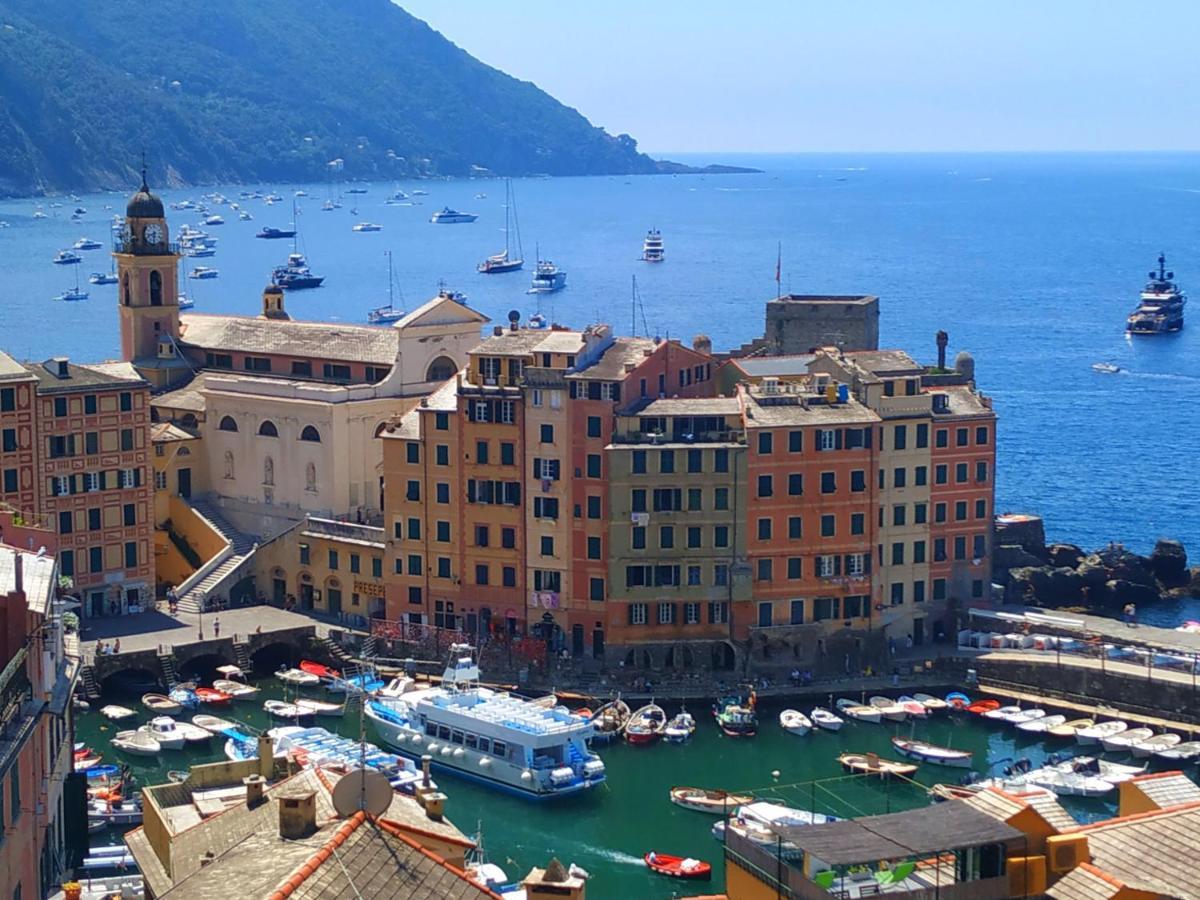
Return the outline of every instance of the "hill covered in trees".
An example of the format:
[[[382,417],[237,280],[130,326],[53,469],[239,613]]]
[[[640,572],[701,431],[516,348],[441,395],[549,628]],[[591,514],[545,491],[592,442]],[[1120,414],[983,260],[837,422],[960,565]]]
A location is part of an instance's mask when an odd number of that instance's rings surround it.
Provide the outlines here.
[[[135,181],[144,149],[154,184],[326,179],[340,159],[340,179],[380,179],[427,175],[468,175],[479,167],[498,174],[622,174],[680,170],[639,153],[631,136],[612,136],[536,87],[485,65],[388,0],[213,0],[203,3],[147,3],[142,0],[0,0],[0,194],[127,187]]]

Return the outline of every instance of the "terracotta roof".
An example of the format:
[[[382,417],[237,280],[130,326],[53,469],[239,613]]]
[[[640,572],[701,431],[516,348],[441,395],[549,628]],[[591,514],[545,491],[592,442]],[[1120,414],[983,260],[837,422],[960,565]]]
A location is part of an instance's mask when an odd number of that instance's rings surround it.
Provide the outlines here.
[[[1083,863],[1047,889],[1047,896],[1060,900],[1109,900],[1119,894],[1125,887],[1124,883],[1088,863]]]
[[[169,422],[151,424],[151,435],[152,443],[163,443],[198,439],[196,436]]]
[[[15,591],[16,584],[16,566],[21,565],[22,588],[25,594],[28,608],[35,613],[44,614],[48,609],[57,585],[55,555],[29,551],[0,543],[0,597]]]
[[[1002,821],[1009,822],[1013,817],[1027,808],[1033,808],[1049,826],[1057,831],[1062,831],[1078,824],[1058,802],[1054,795],[1038,791],[1031,793],[1005,792],[997,788],[986,788],[963,801],[979,810],[992,815]]]
[[[407,314],[391,326],[394,330],[415,327],[423,327],[442,326],[450,324],[460,324],[465,321],[474,321],[482,325],[491,320],[487,316],[451,296],[439,294]]]
[[[1138,776],[1130,780],[1129,784],[1137,789],[1161,809],[1188,803],[1200,800],[1200,786],[1179,771],[1168,771]]]
[[[1060,832],[1075,827],[1078,823],[1072,815],[1067,811],[1053,794],[1040,792],[1032,794],[1018,795],[1035,809],[1050,826]]]
[[[1200,858],[1200,801],[1191,804],[1088,824],[1070,831],[1087,835],[1091,861],[1096,868],[1119,879],[1132,888],[1175,897],[1200,898],[1200,891],[1191,861]]]
[[[67,376],[58,377],[56,360],[52,359],[42,363],[26,363],[23,368],[38,379],[37,394],[50,394],[94,390],[101,388],[138,388],[149,386],[129,362],[112,362],[93,364],[80,364],[66,361]]]
[[[651,356],[656,349],[664,344],[646,338],[618,337],[604,352],[596,362],[585,368],[567,375],[567,379],[620,381],[627,376],[625,368],[628,363],[635,369]]]
[[[399,333],[396,327],[363,326],[332,323],[264,319],[259,317],[189,313],[181,316],[181,344],[208,351],[271,354],[317,359],[360,362],[378,365],[394,365],[399,347]]]

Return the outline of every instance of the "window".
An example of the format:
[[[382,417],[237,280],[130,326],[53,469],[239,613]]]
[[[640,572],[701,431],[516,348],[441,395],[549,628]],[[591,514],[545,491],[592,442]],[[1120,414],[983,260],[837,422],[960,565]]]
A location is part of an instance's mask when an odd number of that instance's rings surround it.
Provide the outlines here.
[[[759,475],[757,481],[757,496],[760,498],[767,498],[773,496],[773,477],[770,475]]]
[[[63,511],[58,513],[58,534],[65,535],[73,533],[73,513],[69,511]]]
[[[913,560],[914,564],[922,564],[926,562],[926,542],[923,540],[916,540],[913,545]]]
[[[99,453],[99,432],[86,432],[84,436],[85,455],[95,455]],[[160,444],[156,449],[156,455],[162,455],[162,445]]]
[[[948,447],[948,436],[949,434],[948,429],[937,429],[935,436],[935,446],[938,448],[944,448]]]
[[[986,461],[977,461],[975,465],[975,481],[979,483],[983,483],[987,481],[988,475],[988,465]]]
[[[982,519],[986,518],[987,512],[986,513],[987,505],[986,500],[980,499],[975,501],[974,515],[975,519]]]
[[[406,442],[406,462],[409,464],[420,464],[420,444],[416,442]]]
[[[328,380],[337,381],[347,381],[351,380],[351,370],[350,366],[337,364],[326,363],[323,367],[324,378]]]
[[[299,439],[300,441],[317,443],[321,442],[320,434],[317,428],[311,425],[307,425],[302,429]]]
[[[821,494],[831,494],[836,492],[836,472],[821,472]]]
[[[260,425],[257,435],[275,438],[278,437],[278,432],[276,427],[272,421],[268,420],[264,420]]]
[[[475,462],[481,465],[486,465],[489,461],[489,445],[487,441],[476,441],[476,458]]]
[[[476,525],[474,530],[475,534],[475,546],[480,547],[485,547],[489,546],[489,527],[486,525]]]
[[[703,493],[701,488],[689,488],[687,494],[687,509],[690,511],[702,511],[702,499]]]
[[[790,580],[797,580],[803,578],[802,569],[802,558],[798,557],[791,557],[787,559],[787,578]]]
[[[852,513],[851,518],[850,534],[854,535],[861,535],[865,533],[865,515],[862,513]]]
[[[659,625],[667,625],[674,624],[675,618],[675,604],[668,602],[659,602],[657,605],[657,620]]]
[[[928,448],[929,425],[925,423],[915,425],[915,446],[919,449]]]
[[[601,478],[602,465],[601,462],[602,457],[597,454],[588,454],[586,461],[586,473],[588,478]]]
[[[15,400],[15,388],[5,388],[0,390],[0,412],[8,412],[15,411],[16,407]],[[92,396],[93,405],[96,400]]]
[[[935,514],[934,519],[935,523],[943,523],[947,521],[947,504],[943,502],[935,503]]]
[[[686,531],[687,549],[694,549],[700,548],[702,543],[702,529],[698,526],[689,526]]]
[[[717,448],[713,454],[713,472],[724,473],[729,471],[729,452],[727,448]]]
[[[54,415],[59,418],[67,416],[68,408],[67,399],[64,397],[56,397],[53,402]]]
[[[489,584],[489,568],[487,564],[477,564],[475,567],[475,583],[478,585],[485,586]]]
[[[836,534],[836,516],[832,514],[826,514],[821,516],[820,523],[821,537],[834,537]]]
[[[954,560],[965,560],[967,557],[967,545],[966,536],[959,535],[954,538]]]
[[[449,414],[445,412],[437,412],[435,415],[435,429],[440,431],[449,430]]]
[[[719,487],[714,489],[714,509],[720,511],[729,509],[729,489],[724,487]]]
[[[104,570],[103,561],[103,549],[100,547],[92,547],[88,549],[89,557],[89,572],[94,573],[99,573]]]
[[[790,516],[788,519],[788,536],[789,540],[798,540],[802,538],[802,516]]]
[[[955,516],[954,514],[955,521],[965,521],[967,518],[967,501],[957,501],[955,504]]]
[[[551,536],[540,536],[540,555],[544,557],[554,557],[554,538]]]
[[[918,486],[925,486],[927,483],[927,467],[923,465],[915,467],[914,472],[914,483]]]
[[[912,598],[914,603],[923,603],[926,599],[926,584],[924,580],[915,580],[913,583],[913,594]]]
[[[984,535],[978,534],[973,537],[972,555],[974,559],[983,559],[986,555],[986,539]]]
[[[349,564],[350,572],[354,574],[360,573],[361,569],[361,558],[359,554],[355,553],[351,553],[349,556]]]
[[[701,567],[698,565],[689,565],[687,568],[687,586],[700,586],[702,578],[701,573]]]
[[[890,598],[892,607],[904,604],[904,583],[893,583],[890,587]]]
[[[818,577],[834,577],[837,557],[829,555],[817,556],[816,565],[816,569]]]
[[[891,565],[904,565],[904,542],[893,542],[891,550]]]
[[[975,430],[975,445],[987,445],[989,439],[988,428],[985,426],[978,426]]]
[[[943,538],[936,538],[933,542],[933,558],[936,563],[947,560],[946,547],[946,540]]]
[[[507,566],[502,566],[502,587],[516,587],[516,572],[515,567]]]
[[[504,527],[501,531],[501,547],[505,549],[515,549],[515,529],[510,527]]]
[[[74,559],[74,550],[61,550],[59,554],[60,570],[62,575],[70,576],[74,576],[75,572]]]
[[[790,453],[798,453],[802,452],[803,442],[803,432],[797,430],[789,431],[788,440],[789,444],[788,449]]]
[[[962,484],[968,482],[968,463],[963,462],[956,464],[956,483]]]
[[[711,602],[708,604],[709,620],[710,624],[727,624],[729,619],[729,602],[721,601],[719,602]]]
[[[948,466],[945,464],[940,464],[935,467],[935,484],[940,485],[948,484]]]
[[[513,442],[500,442],[501,457],[500,461],[502,465],[510,466],[515,464],[515,448]]]
[[[416,517],[409,517],[407,521],[407,536],[409,540],[421,540],[421,519]]]
[[[904,526],[906,523],[906,506],[902,504],[897,504],[893,506],[893,526]]]
[[[729,545],[729,531],[728,526],[719,525],[714,527],[714,541],[713,546],[716,548],[727,548]]]
[[[589,600],[595,602],[602,602],[605,598],[605,582],[603,578],[596,578],[594,577],[589,579]]]
[[[631,548],[637,550],[642,550],[646,548],[646,528],[641,526],[633,526],[631,529]]]
[[[132,541],[124,543],[124,567],[127,569],[136,568],[138,564],[137,543]]]
[[[18,448],[17,434],[16,429],[4,429],[2,433],[2,448],[4,452],[15,452]]]
[[[942,600],[946,599],[946,580],[942,578],[933,580],[932,593],[932,599],[937,600]]]
[[[757,451],[759,455],[770,455],[773,451],[773,435],[771,432],[763,431],[758,434],[758,442]]]
[[[839,598],[823,597],[814,598],[813,614],[814,621],[822,621],[839,618]]]
[[[757,536],[759,540],[770,540],[772,536],[772,519],[768,517],[762,517],[757,520]]]
[[[678,488],[654,488],[652,496],[652,509],[656,512],[674,512],[682,510],[682,491]]]
[[[631,470],[632,474],[645,474],[647,470],[646,465],[646,450],[633,450],[631,456]]]
[[[586,498],[587,514],[587,518],[592,519],[600,519],[602,515],[602,501],[600,496],[594,495],[590,495]]]
[[[19,488],[19,471],[16,469],[5,469],[3,473],[3,488],[6,493],[16,492]]]
[[[631,603],[629,606],[629,624],[634,625],[645,625],[647,620],[647,604],[643,603]]]
[[[675,455],[673,450],[661,450],[659,453],[659,472],[665,474],[670,474],[675,472]]]
[[[894,468],[893,475],[893,488],[902,488],[906,487],[906,469],[903,467]]]
[[[865,470],[851,470],[851,492],[864,492],[866,488]]]
[[[965,427],[960,427],[956,429],[956,446],[963,447],[968,445],[969,429]]]
[[[21,816],[21,789],[20,772],[21,766],[19,757],[10,770],[9,788],[10,804],[9,825],[14,824]],[[0,809],[0,816],[2,816],[2,809]]]
[[[895,425],[893,432],[893,450],[902,450],[906,449],[907,443],[907,425]]]
[[[835,430],[825,429],[819,429],[817,432],[817,449],[820,451],[830,451],[835,449],[837,434]]]
[[[769,600],[758,603],[758,612],[757,623],[758,627],[770,627],[772,624],[772,604]]]
[[[597,560],[601,559],[601,537],[589,536],[587,539],[587,558],[591,560]]]
[[[137,525],[136,514],[136,508],[135,504],[123,504],[123,524],[130,527]]]
[[[371,561],[372,577],[377,578],[382,578],[382,559],[374,556]]]
[[[866,574],[866,565],[867,555],[862,553],[850,554],[847,558],[847,574],[853,577],[859,577]]]
[[[728,564],[720,563],[714,565],[713,570],[713,582],[714,586],[727,586],[729,583],[729,569]]]
[[[435,465],[440,466],[448,466],[449,464],[448,458],[449,452],[449,445],[439,444],[435,446]]]
[[[588,416],[586,425],[587,431],[587,437],[594,438],[600,438],[602,435],[602,419],[598,416]]]
[[[419,480],[408,480],[406,486],[406,500],[411,501],[420,501],[421,493],[421,484]]]
[[[925,524],[927,520],[927,504],[923,502],[914,504],[914,524]]]
[[[444,520],[440,520],[435,523],[435,541],[441,543],[449,543],[451,539],[451,522]]]
[[[550,424],[540,424],[540,442],[550,444],[554,443],[554,426]]]
[[[557,520],[559,517],[559,499],[538,496],[534,498],[534,517],[540,519],[548,519]]]
[[[647,510],[646,501],[646,490],[641,488],[631,490],[631,512],[644,512]]]
[[[684,625],[696,625],[700,623],[700,604],[697,602],[689,602],[684,604]]]
[[[439,482],[435,484],[435,495],[437,504],[449,504],[450,500],[450,485],[446,482]]]
[[[688,473],[699,473],[703,471],[702,463],[703,459],[703,452],[698,449],[689,449],[687,452],[687,469]]]

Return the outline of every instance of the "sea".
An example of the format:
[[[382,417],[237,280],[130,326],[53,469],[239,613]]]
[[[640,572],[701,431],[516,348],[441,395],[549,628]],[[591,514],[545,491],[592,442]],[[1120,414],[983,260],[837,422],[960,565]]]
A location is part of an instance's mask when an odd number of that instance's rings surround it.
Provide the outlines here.
[[[367,193],[347,193],[352,184],[277,184],[160,190],[168,204],[217,191],[253,214],[252,222],[219,205],[226,224],[204,229],[220,239],[215,257],[184,262],[218,268],[218,279],[182,281],[198,312],[257,314],[272,266],[283,263],[292,242],[254,239],[257,229],[297,222],[298,248],[326,281],[320,289],[288,294],[287,307],[295,318],[363,323],[368,310],[389,301],[388,250],[392,251],[396,304],[412,309],[445,287],[462,293],[497,324],[538,312],[573,328],[606,321],[619,331],[683,340],[706,333],[719,351],[762,335],[765,302],[776,295],[776,266],[785,293],[877,294],[881,303],[881,343],[932,363],[938,329],[949,332],[949,358],[965,350],[974,357],[978,384],[999,412],[997,510],[1043,515],[1049,538],[1092,548],[1116,541],[1146,553],[1160,536],[1180,539],[1200,557],[1200,495],[1194,450],[1200,423],[1200,309],[1191,309],[1192,326],[1172,336],[1129,338],[1123,325],[1161,251],[1184,288],[1200,286],[1200,154],[897,155],[847,154],[673,156],[696,165],[719,161],[762,169],[754,174],[516,179],[512,190],[527,268],[505,275],[479,275],[476,264],[504,246],[504,182],[490,179],[360,184]],[[90,273],[109,268],[109,222],[124,209],[125,193],[0,200],[0,350],[25,360],[64,355],[81,362],[119,355],[116,286],[90,286],[90,299],[69,305],[50,299]],[[526,294],[536,253],[569,272],[566,290],[543,298]],[[103,243],[77,267],[52,265],[51,258],[83,235]],[[639,261],[642,238],[651,227],[663,232],[667,261],[653,266]],[[473,224],[431,225],[429,215],[445,206],[478,214]],[[200,228],[199,212],[167,210],[173,235],[184,223]],[[282,201],[238,200],[243,190],[276,191]],[[1115,376],[1092,371],[1100,360],[1122,367]],[[397,189],[410,195],[409,206],[384,203]],[[351,231],[362,220],[381,224],[378,232]],[[325,199],[340,199],[341,209],[321,211]]]

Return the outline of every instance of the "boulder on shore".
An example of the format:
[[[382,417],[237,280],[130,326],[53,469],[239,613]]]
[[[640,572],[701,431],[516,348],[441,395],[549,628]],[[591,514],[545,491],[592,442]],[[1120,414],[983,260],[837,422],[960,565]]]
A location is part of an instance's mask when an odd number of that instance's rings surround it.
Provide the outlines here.
[[[1176,540],[1160,539],[1156,543],[1149,559],[1150,567],[1156,579],[1165,585],[1172,586],[1177,586],[1185,582],[1189,577],[1187,566],[1187,553],[1182,543]]]
[[[1077,568],[1085,556],[1084,551],[1078,546],[1067,543],[1055,543],[1047,546],[1047,557],[1051,566]]]
[[[1160,594],[1157,588],[1120,579],[1108,580],[1106,586],[1110,601],[1114,604],[1123,606],[1129,603],[1145,605],[1153,604],[1160,599]]]
[[[996,546],[993,552],[993,569],[1000,572],[1011,569],[1029,567],[1039,567],[1044,565],[1044,560],[1026,550],[1020,544],[1005,544]]]
[[[1149,558],[1141,556],[1119,545],[1114,545],[1097,551],[1093,556],[1097,557],[1108,572],[1110,580],[1122,580],[1150,587],[1156,586]]]

